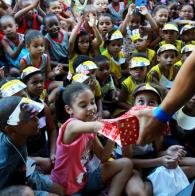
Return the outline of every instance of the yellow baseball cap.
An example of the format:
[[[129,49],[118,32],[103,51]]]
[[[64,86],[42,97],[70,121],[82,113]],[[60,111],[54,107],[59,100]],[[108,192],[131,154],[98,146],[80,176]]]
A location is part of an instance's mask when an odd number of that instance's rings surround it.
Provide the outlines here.
[[[24,83],[17,79],[12,79],[14,80],[11,80],[2,85],[0,89],[1,97],[8,97],[13,95],[19,92],[27,87]]]
[[[116,32],[115,30],[111,36],[110,41],[119,39],[123,39],[123,37],[122,33],[118,30],[116,30]]]
[[[36,72],[41,72],[41,70],[35,67],[31,66],[28,67],[23,70],[21,75],[21,79],[24,80],[24,78],[25,78],[29,75]]]
[[[132,59],[131,57],[130,64],[130,68],[143,67],[149,66],[150,64],[150,62],[147,58],[143,57],[133,57]]]
[[[195,26],[193,25],[188,24],[188,25],[183,26],[181,30],[180,31],[180,35],[181,35],[185,32],[192,29],[195,29]]]
[[[76,73],[81,73],[88,74],[90,70],[93,70],[98,68],[96,64],[92,61],[84,61],[83,63],[79,64],[77,68],[76,69]]]
[[[171,23],[166,23],[163,28],[162,30],[164,31],[169,30],[170,30],[174,31],[179,32],[178,27],[175,25]]]
[[[172,50],[178,52],[177,48],[175,46],[171,44],[166,44],[162,45],[157,51],[157,54],[159,54],[165,51]]]
[[[86,81],[91,77],[85,74],[79,73],[77,74],[75,74],[72,79],[75,83],[76,82],[82,83]]]
[[[191,52],[195,49],[195,45],[191,44],[188,44],[184,46],[181,50],[181,54],[183,54],[187,52]]]

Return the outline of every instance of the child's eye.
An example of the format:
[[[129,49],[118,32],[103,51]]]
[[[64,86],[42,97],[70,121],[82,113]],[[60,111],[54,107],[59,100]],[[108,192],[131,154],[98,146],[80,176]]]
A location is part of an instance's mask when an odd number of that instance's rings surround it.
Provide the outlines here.
[[[140,100],[142,99],[138,100],[139,105],[144,105],[145,104],[144,100]]]
[[[156,106],[157,104],[155,100],[153,100],[149,102],[149,106]]]

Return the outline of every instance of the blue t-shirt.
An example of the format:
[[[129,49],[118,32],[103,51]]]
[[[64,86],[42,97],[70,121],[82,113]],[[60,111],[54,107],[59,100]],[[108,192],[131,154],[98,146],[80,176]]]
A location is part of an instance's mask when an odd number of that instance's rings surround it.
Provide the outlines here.
[[[23,160],[24,159],[25,161],[27,158],[27,150],[25,145],[17,148],[20,153],[20,154],[16,151],[14,147],[8,142],[11,141],[2,131],[0,134],[0,189],[2,189],[8,186],[13,185],[24,185],[25,183],[26,170],[26,166]],[[22,157],[20,155],[21,153]]]

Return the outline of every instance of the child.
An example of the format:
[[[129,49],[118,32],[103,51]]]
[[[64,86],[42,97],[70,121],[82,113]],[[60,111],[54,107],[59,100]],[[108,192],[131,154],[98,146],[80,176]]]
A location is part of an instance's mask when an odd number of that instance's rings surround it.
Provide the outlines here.
[[[26,143],[28,138],[33,136],[37,133],[38,127],[38,121],[37,114],[43,109],[43,105],[26,98],[16,97],[13,96],[0,99],[0,108],[1,106],[0,115],[0,128],[2,131],[0,134],[1,141],[0,144],[1,155],[0,160],[0,179],[1,177],[0,185],[0,189],[10,186],[15,185],[23,185],[27,184],[33,188],[34,190],[38,190],[36,194],[48,194],[48,192],[53,192],[63,196],[63,191],[60,185],[51,182],[48,176],[45,176],[39,172],[34,172],[33,167],[27,160],[27,150]]]
[[[100,51],[101,53],[106,50],[104,47],[104,42],[106,39],[107,34],[112,30],[114,26],[112,17],[111,16],[109,13],[102,13],[98,15],[98,22],[97,26],[99,31],[101,35],[103,40],[100,46]]]
[[[178,3],[174,1],[170,1],[170,3],[168,3],[169,15],[169,20],[173,20],[179,17],[179,9],[178,11],[179,8]]]
[[[165,24],[166,23],[168,22],[168,18],[169,14],[168,9],[165,5],[158,5],[158,7],[157,5],[153,11],[153,14],[152,14],[155,21],[158,27],[157,32],[154,32],[152,35],[152,42],[150,43],[150,47],[153,48],[154,48],[158,45],[161,40],[160,33],[161,35],[161,30]]]
[[[195,33],[195,26],[193,25],[186,25],[182,27],[180,31],[180,37],[183,43],[183,45],[188,44],[194,44],[195,46],[195,37],[194,39]]]
[[[109,5],[108,0],[94,0],[93,3],[94,7],[95,7],[98,14],[105,13],[109,12],[108,11],[108,3]]]
[[[10,66],[10,72],[16,71],[14,72],[19,75],[20,60],[23,56],[27,54],[28,52],[24,47],[24,35],[19,33],[17,33],[17,27],[15,20],[12,16],[6,15],[4,16],[2,16],[0,20],[1,29],[4,35],[4,36],[1,42],[5,53],[5,55],[8,61],[8,65]]]
[[[43,35],[38,31],[36,30],[32,30],[28,31],[25,37],[25,42],[27,50],[28,48],[29,53],[21,58],[20,63],[21,70],[25,69],[28,66],[33,66],[41,70],[41,72],[43,76],[44,81],[49,78],[49,75],[51,71],[50,60],[48,55],[44,53],[45,49],[45,44]]]
[[[152,17],[149,13],[146,7],[142,6],[136,9],[134,4],[131,4],[129,7],[128,12],[126,15],[124,22],[121,24],[119,28],[123,34],[128,39],[125,48],[128,48],[128,45],[130,44],[132,45],[131,40],[130,40],[133,34],[133,32],[135,29],[139,29],[138,31],[144,32],[144,34],[148,34],[149,31],[154,30],[152,31],[157,31],[157,27],[158,28],[156,23]],[[143,26],[143,22],[145,22],[145,17],[149,23],[151,27],[149,28],[145,26]],[[126,53],[131,53],[131,50],[127,50]],[[132,49],[134,49],[134,47],[135,46],[131,46]],[[128,42],[129,40],[129,43]]]
[[[75,25],[75,21],[70,17],[70,15],[65,12],[63,8],[64,8],[62,3],[58,0],[49,0],[47,3],[47,14],[53,14],[57,16],[60,22],[63,21],[66,23],[67,27],[68,30],[72,30],[74,25]]]
[[[147,75],[147,82],[152,83],[160,84],[161,85],[165,88],[171,89],[170,88],[172,87],[173,81],[178,71],[177,67],[176,66],[174,67],[175,62],[177,58],[177,50],[175,46],[170,44],[165,44],[158,49],[157,54],[157,61],[160,63],[151,69]]]
[[[92,20],[91,23],[92,25],[95,21],[94,20],[96,20],[97,16],[97,12],[95,7],[91,4],[89,4],[84,8],[83,13],[84,21],[81,29],[87,31],[92,37],[92,39],[95,33],[93,29],[90,24],[90,21],[93,17],[93,22]]]
[[[51,59],[51,66],[52,68],[58,65],[58,64],[62,64],[62,65],[67,67],[68,59],[68,46],[69,48],[68,40],[68,36],[67,32],[63,31],[61,31],[59,21],[56,15],[52,14],[49,14],[44,17],[43,23],[47,32],[46,37],[45,35],[46,41],[46,48],[48,51],[50,55]]]
[[[118,25],[120,24],[122,20],[122,16],[125,9],[125,5],[124,2],[120,2],[119,0],[113,0],[115,1],[111,1],[111,2],[108,6],[109,11],[111,14],[115,19],[115,24]]]
[[[18,30],[16,30],[20,33],[25,34],[27,30],[31,29],[40,30],[40,26],[42,22],[42,17],[36,13],[34,12],[34,8],[37,8],[39,4],[40,0],[34,0],[36,1],[28,0],[21,0],[19,3],[19,7],[20,9],[14,16],[16,20],[18,25]],[[39,8],[40,10],[40,7]]]
[[[59,182],[64,188],[65,194],[71,195],[72,194],[82,194],[94,190],[101,190],[106,182],[110,181],[109,191],[109,195],[115,196],[116,195],[121,195],[132,172],[132,166],[130,160],[126,159],[121,159],[107,162],[107,161],[111,154],[115,143],[109,140],[103,148],[96,135],[97,131],[103,127],[103,123],[95,121],[97,109],[92,91],[85,85],[78,83],[73,83],[64,89],[62,96],[65,111],[70,115],[70,119],[63,124],[59,132],[59,135],[57,143],[57,149],[55,166],[51,173],[51,178],[53,182]],[[97,158],[98,157],[103,162],[100,167]],[[95,168],[90,169],[90,165],[94,163]],[[94,152],[97,156],[96,159],[94,157]],[[62,107],[61,103],[58,107]]]
[[[180,68],[187,58],[192,52],[195,48],[195,45],[189,44],[185,45],[181,50],[181,60],[176,62],[174,66],[178,66]]]
[[[115,80],[118,80],[122,78],[122,75],[125,71],[126,73],[126,67],[124,66],[125,62],[125,60],[123,52],[122,53],[121,49],[123,42],[123,36],[119,30],[113,30],[108,33],[107,39],[105,42],[106,50],[102,52],[102,55],[106,56],[110,61],[110,73],[113,74]],[[118,82],[115,83],[118,84]]]
[[[78,55],[87,55],[91,56],[94,54],[98,52],[99,45],[101,44],[102,40],[101,36],[96,26],[96,19],[92,16],[94,15],[90,15],[89,25],[92,27],[95,34],[95,36],[93,39],[89,33],[83,30],[80,30],[82,25],[83,25],[84,20],[84,16],[82,16],[77,24],[73,30],[70,36],[69,41],[69,72],[72,74],[74,74],[73,65],[74,60],[76,59]]]
[[[179,13],[179,15],[180,19],[185,20],[192,20],[194,16],[194,11],[192,5],[188,4],[184,4],[181,8],[181,9]]]
[[[100,117],[104,117],[103,113],[102,104],[102,97],[101,88],[99,83],[96,78],[96,72],[97,68],[98,68],[93,59],[86,56],[85,58],[87,59],[83,60],[83,56],[78,56],[74,63],[75,73],[82,73],[88,76],[89,76],[88,84],[87,82],[85,82],[91,89],[94,94],[95,99],[97,107],[98,115]]]
[[[118,100],[118,92],[114,83],[114,81],[109,71],[109,59],[106,57],[102,55],[100,55],[95,58],[96,65],[97,63],[98,68],[96,72],[96,77],[100,85],[102,94],[103,101],[103,109],[109,111],[110,114],[106,117],[104,118],[109,118],[111,113],[113,112],[113,103],[117,102]]]
[[[135,48],[136,49],[131,52],[134,54],[141,52],[142,53],[146,53],[150,62],[150,63],[151,68],[154,64],[155,66],[156,58],[156,52],[153,50],[148,48],[149,44],[148,35],[143,33],[141,35],[138,28],[137,30],[132,31],[133,35],[132,35],[131,39],[133,43]]]
[[[38,134],[28,140],[28,151],[29,155],[36,157],[41,157],[50,158],[49,163],[54,163],[55,159],[55,151],[56,147],[55,145],[57,132],[56,134],[56,128],[54,123],[49,109],[47,105],[45,103],[44,105],[44,109],[39,115],[39,126],[40,130]],[[43,77],[40,70],[34,67],[27,67],[27,68],[23,70],[21,77],[22,81],[27,85],[27,92],[29,97],[33,100],[43,103],[43,102],[40,98],[41,95],[43,91]]]
[[[125,79],[122,83],[119,95],[119,98],[118,105],[120,109],[115,111],[114,114],[114,115],[118,115],[118,114],[128,110],[131,108],[133,103],[132,94],[137,84],[139,84],[145,82],[146,78],[147,71],[147,67],[150,65],[150,61],[148,60],[146,56],[137,53],[137,54],[132,55],[131,60],[130,58],[129,65],[130,73],[129,77]]]
[[[176,25],[177,24],[171,23],[166,23],[163,28],[162,30],[162,34],[163,42],[162,40],[159,44],[159,46],[161,46],[165,44],[170,44],[174,45],[177,49],[179,56],[181,51],[182,46],[182,42],[181,40],[177,40],[178,35],[179,31]]]

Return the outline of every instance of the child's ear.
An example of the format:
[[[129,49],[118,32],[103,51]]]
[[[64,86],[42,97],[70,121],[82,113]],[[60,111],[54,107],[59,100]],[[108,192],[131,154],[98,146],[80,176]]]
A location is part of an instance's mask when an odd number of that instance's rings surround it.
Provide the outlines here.
[[[70,115],[74,114],[73,113],[73,112],[70,106],[66,105],[65,106],[64,108],[67,114],[68,113]]]
[[[5,126],[4,131],[7,135],[11,135],[12,132],[9,126]]]

